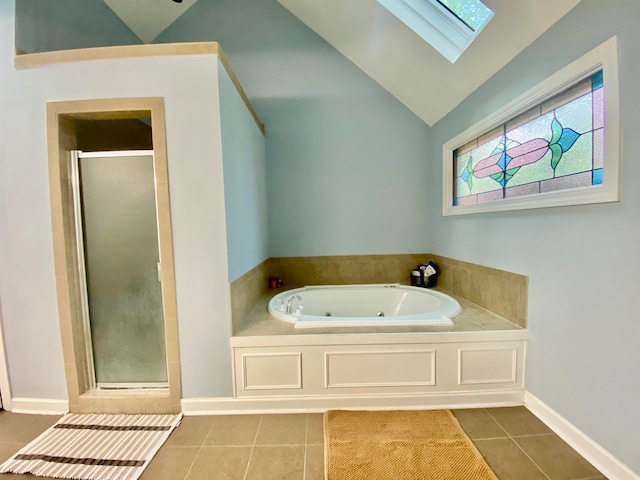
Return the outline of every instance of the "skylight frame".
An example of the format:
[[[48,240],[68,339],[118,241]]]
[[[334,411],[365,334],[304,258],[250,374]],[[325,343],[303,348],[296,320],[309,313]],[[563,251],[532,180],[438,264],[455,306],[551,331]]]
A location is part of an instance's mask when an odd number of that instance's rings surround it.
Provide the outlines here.
[[[435,0],[441,5],[448,10],[454,15],[465,25],[474,32],[485,26],[489,18],[493,15],[493,11],[488,6],[484,4],[482,0],[459,0],[467,5],[465,6],[475,7],[471,4],[479,5],[483,10],[483,12],[476,12],[480,15],[484,14],[488,15],[475,27],[472,25],[473,19],[469,21],[469,18],[465,19],[462,15],[453,8],[453,5],[447,5],[447,2],[453,2],[456,0]]]
[[[404,23],[423,39],[432,46],[450,62],[454,63],[494,16],[493,11],[475,31],[454,13],[436,0],[376,0],[386,9]]]

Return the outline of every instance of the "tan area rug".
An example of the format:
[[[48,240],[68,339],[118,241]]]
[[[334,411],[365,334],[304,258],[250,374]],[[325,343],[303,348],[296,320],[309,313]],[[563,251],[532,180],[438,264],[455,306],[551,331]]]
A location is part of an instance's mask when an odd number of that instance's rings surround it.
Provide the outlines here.
[[[449,410],[419,411],[339,411],[329,411],[324,414],[325,472],[327,480],[354,480],[361,479],[390,480],[459,480],[498,480]]]

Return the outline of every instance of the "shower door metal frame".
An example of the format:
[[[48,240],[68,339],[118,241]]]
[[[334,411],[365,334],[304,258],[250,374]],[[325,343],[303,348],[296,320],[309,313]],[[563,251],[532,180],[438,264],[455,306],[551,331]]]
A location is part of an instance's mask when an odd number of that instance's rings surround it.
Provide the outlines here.
[[[158,241],[158,249],[160,246],[156,170],[153,150],[132,150],[83,152],[79,150],[70,151],[70,178],[72,186],[73,201],[78,265],[78,275],[80,283],[80,300],[82,307],[82,321],[84,341],[84,346],[87,362],[89,390],[165,389],[169,387],[168,381],[164,382],[115,383],[97,382],[95,368],[90,319],[84,239],[84,229],[82,217],[82,206],[80,186],[80,176],[79,159],[84,158],[92,158],[150,156],[152,160],[154,183],[154,199],[156,215],[156,234]],[[159,257],[157,264],[158,276],[158,281],[162,283],[161,266]],[[168,367],[165,360],[165,366],[168,375]]]

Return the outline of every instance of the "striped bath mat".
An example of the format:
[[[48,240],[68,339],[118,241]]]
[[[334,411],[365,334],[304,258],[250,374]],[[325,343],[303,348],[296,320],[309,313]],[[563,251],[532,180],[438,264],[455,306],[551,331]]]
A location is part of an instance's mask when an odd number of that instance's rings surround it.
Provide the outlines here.
[[[180,422],[182,415],[139,415],[67,414],[54,425],[0,466],[0,473],[14,473],[68,479],[91,480],[134,480],[138,478],[173,430]]]

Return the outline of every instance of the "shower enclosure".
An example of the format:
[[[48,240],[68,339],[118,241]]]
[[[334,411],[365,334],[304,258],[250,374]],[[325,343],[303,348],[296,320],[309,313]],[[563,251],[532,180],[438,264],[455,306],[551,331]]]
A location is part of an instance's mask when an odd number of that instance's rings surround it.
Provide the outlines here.
[[[160,269],[156,193],[153,151],[138,151],[72,152],[70,169],[77,236],[79,276],[82,284],[80,289],[89,369],[95,373],[95,389],[125,388],[149,388],[168,387],[161,286],[162,274]]]

